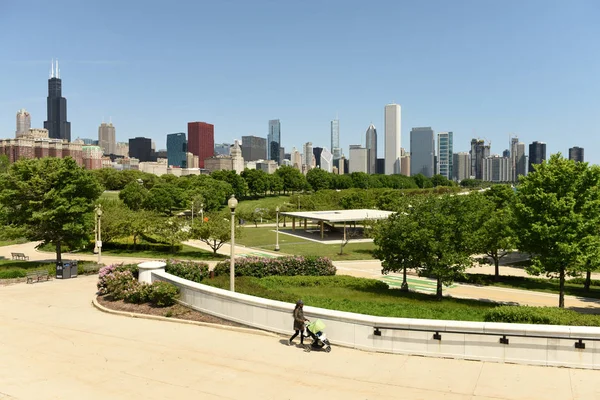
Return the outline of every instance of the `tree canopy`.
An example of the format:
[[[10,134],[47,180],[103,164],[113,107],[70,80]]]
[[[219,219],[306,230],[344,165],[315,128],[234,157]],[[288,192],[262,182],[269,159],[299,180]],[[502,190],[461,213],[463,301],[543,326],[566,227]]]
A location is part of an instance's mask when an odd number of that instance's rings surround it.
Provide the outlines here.
[[[10,166],[8,172],[0,175],[0,203],[2,207],[1,217],[5,225],[21,227],[25,236],[30,240],[37,240],[55,245],[57,261],[61,261],[61,245],[66,244],[73,248],[81,246],[91,237],[93,230],[93,213],[95,202],[103,190],[94,175],[80,167],[71,157],[62,159],[57,158],[27,159],[18,161]]]

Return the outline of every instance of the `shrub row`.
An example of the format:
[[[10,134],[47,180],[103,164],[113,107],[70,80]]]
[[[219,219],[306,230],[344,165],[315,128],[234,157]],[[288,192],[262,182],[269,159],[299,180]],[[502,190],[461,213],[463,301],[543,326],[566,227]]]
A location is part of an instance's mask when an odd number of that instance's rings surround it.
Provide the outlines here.
[[[575,278],[567,280],[566,282],[569,283],[584,285],[586,279],[582,277],[577,277],[579,278]],[[600,280],[595,279],[591,279],[590,285],[593,286],[600,287]]]
[[[204,279],[208,277],[209,273],[209,269],[208,264],[200,262],[185,261],[173,260],[167,260],[165,271],[169,273],[187,280],[193,281],[199,283]]]
[[[123,300],[130,303],[140,304],[148,302],[160,307],[169,306],[175,304],[179,294],[179,289],[175,286],[166,282],[154,282],[150,285],[144,283],[140,283],[135,275],[139,274],[137,265],[109,265],[101,269],[99,273],[99,280],[97,285],[99,294],[104,295],[110,295],[113,300]]]
[[[9,279],[22,278],[26,277],[27,271],[27,270],[19,268],[16,268],[12,269],[0,270],[0,279]]]
[[[563,325],[588,326],[600,326],[600,316],[581,314],[575,311],[550,307],[510,306],[498,306],[488,311],[484,317],[486,322],[524,323],[529,324]]]
[[[177,252],[182,250],[183,246],[180,244],[174,245],[172,248],[170,245],[162,243],[139,243],[135,245],[130,243],[108,242],[103,243],[103,250],[116,250],[139,251],[173,252]]]
[[[336,269],[329,258],[322,257],[289,256],[276,258],[254,257],[239,258],[235,260],[235,276],[248,276],[260,278],[268,276],[294,276],[298,275],[309,276],[326,276],[335,275]],[[215,276],[224,275],[228,275],[230,271],[230,261],[226,260],[217,264],[214,269]]]

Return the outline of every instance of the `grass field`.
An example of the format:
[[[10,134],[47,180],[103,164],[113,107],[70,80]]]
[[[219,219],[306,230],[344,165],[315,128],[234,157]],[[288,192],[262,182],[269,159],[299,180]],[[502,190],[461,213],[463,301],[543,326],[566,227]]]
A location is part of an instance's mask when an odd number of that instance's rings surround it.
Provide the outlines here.
[[[100,198],[103,199],[111,199],[118,200],[119,198],[119,191],[105,191],[101,194]]]
[[[372,252],[375,248],[374,243],[353,243],[350,241],[344,248],[344,254],[339,256],[340,248],[340,244],[322,244],[280,233],[279,238],[280,251],[284,254],[309,256],[309,255],[330,257],[333,260],[350,260],[371,259]],[[236,243],[246,246],[267,250],[274,250],[276,239],[275,227],[244,227],[240,238],[236,237]]]
[[[19,239],[4,240],[0,240],[0,247],[5,246],[20,244],[27,243],[28,241],[27,239],[23,238],[17,238]]]
[[[112,256],[136,257],[143,258],[154,258],[161,259],[172,258],[196,260],[222,260],[228,257],[219,254],[215,255],[211,252],[202,250],[197,248],[186,245],[181,245],[183,246],[182,250],[174,253],[160,252],[149,250],[144,250],[140,251],[136,250],[103,250],[101,255]],[[93,254],[90,251],[89,254]]]

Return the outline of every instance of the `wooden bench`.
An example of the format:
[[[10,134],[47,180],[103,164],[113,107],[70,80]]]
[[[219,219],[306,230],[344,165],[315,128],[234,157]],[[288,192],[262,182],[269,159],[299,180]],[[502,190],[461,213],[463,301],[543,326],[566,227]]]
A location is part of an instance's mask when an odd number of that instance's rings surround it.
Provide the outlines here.
[[[14,253],[14,251],[11,255],[13,260],[20,260],[27,261],[29,260],[29,256],[27,256],[23,253]]]
[[[29,270],[27,273],[27,283],[31,283],[38,282],[44,280],[48,281],[47,280],[49,279],[49,275],[48,270],[41,269],[37,270]]]

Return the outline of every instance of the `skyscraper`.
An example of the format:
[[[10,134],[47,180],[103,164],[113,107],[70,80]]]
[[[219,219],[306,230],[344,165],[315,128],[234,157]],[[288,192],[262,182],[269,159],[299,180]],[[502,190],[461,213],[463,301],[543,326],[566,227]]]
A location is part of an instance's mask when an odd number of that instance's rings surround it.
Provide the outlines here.
[[[188,151],[199,158],[199,168],[204,168],[204,160],[214,156],[214,125],[203,122],[188,122]]]
[[[333,160],[337,160],[341,158],[342,154],[339,142],[339,121],[337,118],[331,121],[331,151],[333,155]]]
[[[187,143],[186,134],[182,132],[178,133],[167,134],[167,160],[169,166],[177,167],[182,168],[188,168],[187,163],[187,159],[186,155],[187,151]]]
[[[267,160],[267,141],[264,137],[250,136],[242,136],[242,143],[241,147],[243,159],[247,161]]]
[[[307,171],[313,168],[314,168],[315,164],[313,151],[313,147],[312,142],[308,142],[304,144],[303,149],[303,160],[301,164],[306,165],[306,169]]]
[[[470,156],[468,152],[462,152],[458,153],[453,153],[453,180],[460,182],[461,181],[470,177],[471,169]]]
[[[323,148],[321,147],[313,147],[313,153],[316,167],[321,167],[321,154],[323,150]]]
[[[511,160],[509,157],[501,157],[497,155],[484,158],[482,164],[482,180],[500,183],[511,182],[513,175]]]
[[[67,121],[67,104],[66,100],[62,95],[62,82],[60,78],[60,73],[58,65],[58,61],[56,61],[56,67],[52,61],[50,77],[48,81],[47,114],[47,121],[44,122],[44,128],[48,130],[49,134],[49,138],[53,138],[62,139],[71,142],[71,129],[70,122]]]
[[[349,173],[357,172],[361,172],[366,173],[368,165],[367,159],[368,159],[368,150],[360,145],[350,145],[349,148]]]
[[[448,179],[452,179],[453,175],[453,132],[439,132],[438,135],[437,158],[438,156],[438,174],[442,175]]]
[[[529,145],[529,169],[528,167],[529,172],[535,171],[533,165],[541,164],[546,158],[546,143],[542,142],[535,141]]]
[[[141,162],[157,161],[152,148],[152,140],[149,138],[141,137],[137,137],[129,140],[129,157],[133,158],[137,158]]]
[[[471,176],[477,179],[483,180],[483,159],[490,156],[490,145],[485,145],[484,140],[478,139],[472,139],[471,144],[470,157],[471,155]]]
[[[418,127],[412,129],[410,133],[410,168],[411,176],[421,174],[427,177],[432,177],[434,174],[434,164],[435,146],[434,131],[429,127]]]
[[[17,112],[16,119],[16,136],[17,138],[24,135],[28,134],[31,127],[31,117],[29,113],[24,109],[22,109]]]
[[[371,123],[366,132],[366,139],[367,159],[367,173],[372,174],[376,174],[377,152],[377,134],[375,126]]]
[[[320,154],[320,168],[328,172],[332,172],[333,164],[333,156],[331,152],[326,148],[323,148],[322,152]]]
[[[569,148],[569,160],[573,160],[577,162],[584,162],[584,148],[579,147],[575,146],[576,147]]]
[[[115,128],[112,123],[106,123],[102,122],[98,129],[98,145],[102,148],[104,155],[112,154],[116,154],[116,132]]]
[[[512,137],[510,144],[511,145],[510,152],[511,164],[513,175],[512,181],[517,182],[519,176],[523,175],[524,177],[527,173],[527,157],[525,154],[525,143],[519,142],[518,137]]]
[[[232,145],[228,143],[215,143],[215,145],[214,149],[215,155],[224,155],[229,156],[230,154],[231,149]]]
[[[267,159],[275,161],[280,165],[280,157],[281,135],[281,124],[279,119],[274,120],[269,120],[269,131],[267,139]]]
[[[384,116],[385,124],[384,128],[385,138],[385,175],[400,174],[401,170],[400,158],[401,150],[401,106],[397,104],[389,104],[385,106]]]

